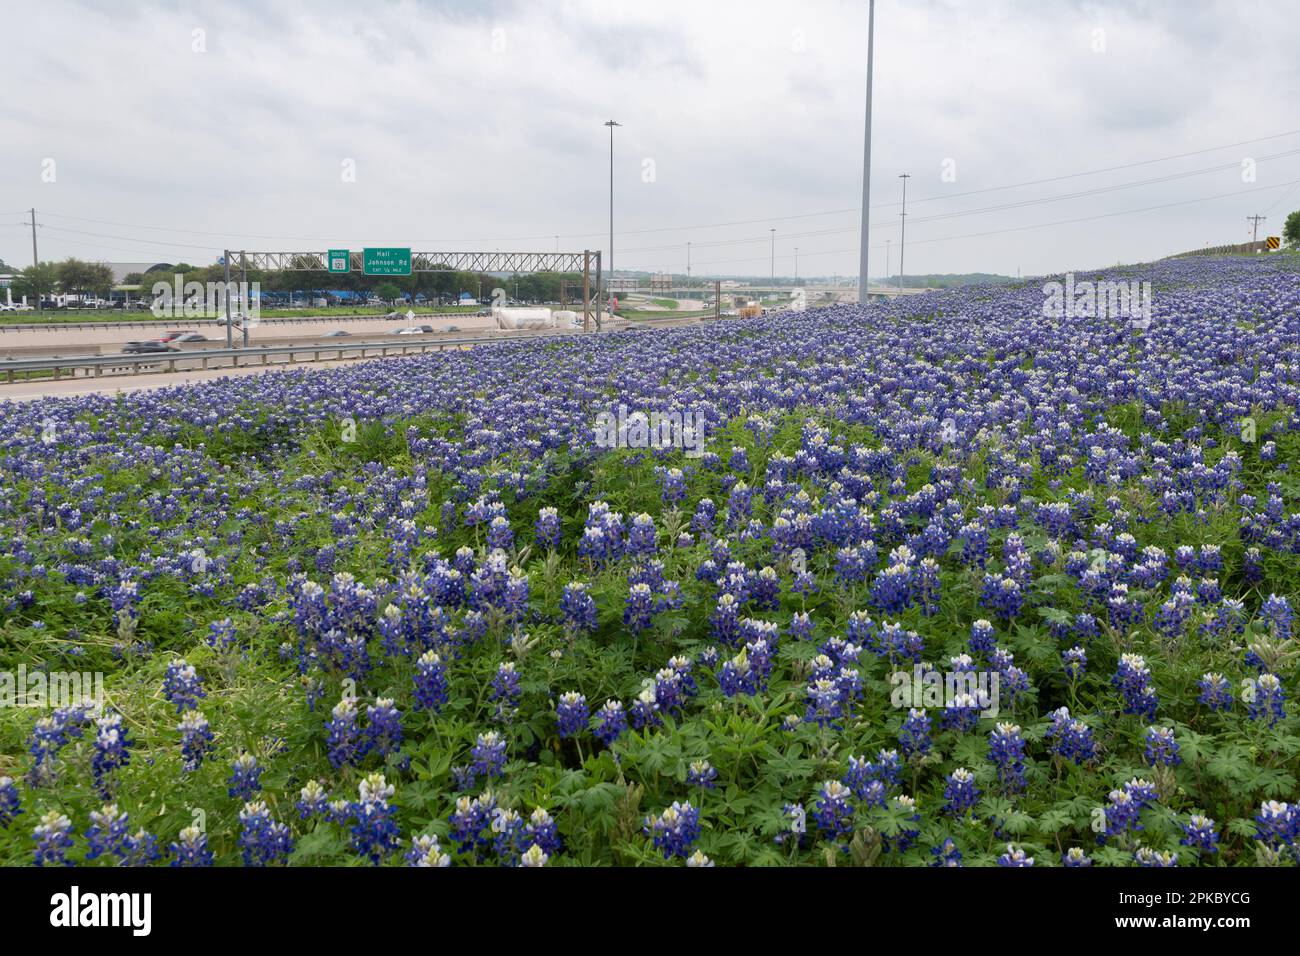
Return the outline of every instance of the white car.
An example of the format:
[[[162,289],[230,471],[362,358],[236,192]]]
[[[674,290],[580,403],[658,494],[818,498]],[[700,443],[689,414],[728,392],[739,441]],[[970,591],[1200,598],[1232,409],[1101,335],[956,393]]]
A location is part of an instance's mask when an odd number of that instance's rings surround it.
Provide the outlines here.
[[[415,326],[402,328],[394,331],[390,334],[397,335],[419,335],[429,333],[434,331],[431,326],[426,325],[422,326]]]

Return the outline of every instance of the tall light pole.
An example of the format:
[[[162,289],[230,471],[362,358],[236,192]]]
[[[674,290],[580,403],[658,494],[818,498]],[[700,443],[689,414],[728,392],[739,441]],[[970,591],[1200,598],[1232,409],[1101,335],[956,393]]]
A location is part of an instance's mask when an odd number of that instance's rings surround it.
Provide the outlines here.
[[[609,237],[609,248],[607,280],[607,298],[612,304],[613,256],[613,212],[614,180],[614,128],[623,125],[615,121],[610,120],[602,124],[610,128],[610,190],[609,223],[610,232]]]
[[[890,264],[891,260],[890,253],[891,240],[887,238],[886,240],[887,260],[885,275],[887,282],[888,273],[890,270]]]
[[[901,223],[900,230],[900,270],[899,283],[898,287],[900,291],[903,289],[904,275],[905,237],[906,197],[906,180],[910,178],[910,174],[903,173],[899,177],[903,182],[902,212],[900,214]]]
[[[870,0],[869,11],[865,121],[862,200],[858,302],[864,305],[868,299],[868,270],[869,236],[871,134],[874,19],[874,10],[875,0]]]

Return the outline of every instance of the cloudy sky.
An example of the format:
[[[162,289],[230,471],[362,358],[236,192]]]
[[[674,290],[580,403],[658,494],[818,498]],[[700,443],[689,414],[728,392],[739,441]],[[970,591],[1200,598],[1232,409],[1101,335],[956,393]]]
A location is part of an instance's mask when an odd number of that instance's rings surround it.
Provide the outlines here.
[[[615,266],[685,271],[689,241],[694,274],[768,274],[773,228],[777,273],[808,276],[856,274],[866,67],[866,0],[526,0],[275,0],[178,3],[7,1],[0,16],[7,42],[0,74],[0,258],[15,266],[31,263],[24,209],[36,207],[41,257],[208,263],[226,246],[273,251],[402,244],[421,250],[608,248],[609,118],[615,119]],[[1046,273],[1132,261],[1249,238],[1248,214],[1267,214],[1260,236],[1278,233],[1287,212],[1300,207],[1300,30],[1295,0],[1161,0],[1097,3],[1068,0],[881,0],[877,5],[872,174],[872,275],[898,270],[900,173],[909,173],[906,272]]]

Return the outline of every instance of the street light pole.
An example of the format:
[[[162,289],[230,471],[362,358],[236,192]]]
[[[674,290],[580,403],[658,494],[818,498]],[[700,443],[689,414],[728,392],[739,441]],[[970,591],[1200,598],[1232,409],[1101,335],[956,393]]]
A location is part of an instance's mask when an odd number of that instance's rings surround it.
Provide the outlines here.
[[[874,21],[874,10],[875,0],[870,0],[869,9],[867,66],[863,175],[858,301],[861,305],[868,301],[868,265],[869,241],[871,129]]]
[[[609,215],[609,250],[607,280],[607,295],[612,307],[613,255],[613,207],[614,185],[614,128],[623,125],[615,121],[610,120],[603,124],[610,128],[610,192]]]
[[[900,174],[899,178],[903,180],[903,190],[900,234],[900,269],[899,284],[898,286],[900,293],[903,288],[904,278],[905,232],[906,202],[906,180],[910,178],[910,174]]]

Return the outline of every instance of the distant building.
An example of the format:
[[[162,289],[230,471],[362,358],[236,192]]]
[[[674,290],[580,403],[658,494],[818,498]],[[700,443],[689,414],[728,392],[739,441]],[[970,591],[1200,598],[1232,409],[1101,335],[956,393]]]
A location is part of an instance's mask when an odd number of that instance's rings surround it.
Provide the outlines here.
[[[134,273],[169,272],[175,269],[174,264],[163,262],[102,262],[113,272],[113,285],[123,285],[126,276]]]

